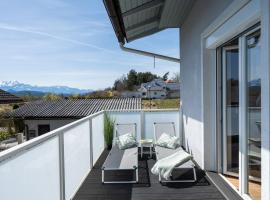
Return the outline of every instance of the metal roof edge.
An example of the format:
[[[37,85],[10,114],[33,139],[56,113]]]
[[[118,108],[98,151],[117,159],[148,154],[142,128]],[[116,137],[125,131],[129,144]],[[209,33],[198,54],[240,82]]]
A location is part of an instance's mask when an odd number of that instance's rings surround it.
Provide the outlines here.
[[[126,36],[125,30],[121,15],[119,3],[117,0],[103,0],[103,4],[104,4],[106,10],[109,17],[115,33],[119,43],[125,44],[125,40]]]

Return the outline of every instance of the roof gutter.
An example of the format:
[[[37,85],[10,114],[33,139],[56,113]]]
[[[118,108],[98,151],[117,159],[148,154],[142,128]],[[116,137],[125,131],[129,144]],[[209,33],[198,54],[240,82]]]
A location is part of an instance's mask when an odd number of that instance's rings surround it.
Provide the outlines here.
[[[114,30],[121,48],[124,51],[140,55],[156,58],[166,60],[172,62],[180,63],[180,59],[163,55],[136,49],[125,47],[124,45],[126,37],[125,29],[121,15],[121,13],[118,1],[107,0],[103,0],[104,4],[112,24]]]
[[[157,58],[164,60],[166,60],[172,62],[180,63],[180,59],[179,58],[171,57],[163,55],[150,52],[136,49],[125,47],[123,43],[118,43],[120,44],[120,48],[124,51],[136,54],[150,57]]]

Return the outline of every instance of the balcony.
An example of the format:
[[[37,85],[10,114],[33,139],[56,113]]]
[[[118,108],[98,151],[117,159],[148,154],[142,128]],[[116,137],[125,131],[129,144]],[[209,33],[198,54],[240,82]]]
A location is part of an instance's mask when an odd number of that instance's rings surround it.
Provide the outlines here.
[[[139,184],[114,184],[102,185],[101,180],[101,167],[108,153],[105,147],[103,135],[104,110],[84,118],[29,141],[0,153],[0,177],[1,199],[10,200],[8,199],[36,200],[79,199],[77,200],[90,199],[198,199],[225,199],[222,195],[206,176],[202,170],[197,169],[198,181],[195,183],[186,183],[170,184],[163,186],[158,182],[158,178],[149,171],[155,162],[155,159],[147,159],[144,157],[139,159]],[[116,119],[116,123],[137,123],[137,139],[146,138],[153,138],[153,122],[174,122],[176,127],[176,134],[181,136],[181,115],[179,110],[134,110],[130,111],[107,111],[112,117]]]

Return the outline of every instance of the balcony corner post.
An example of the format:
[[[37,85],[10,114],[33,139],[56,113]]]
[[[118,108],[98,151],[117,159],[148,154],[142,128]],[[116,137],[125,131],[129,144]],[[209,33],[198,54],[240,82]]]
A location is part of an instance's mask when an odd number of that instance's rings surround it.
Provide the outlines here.
[[[90,118],[89,121],[89,131],[90,145],[90,153],[89,151],[90,155],[90,169],[94,168],[93,167],[93,141],[92,132],[93,134],[92,127],[92,118]]]
[[[59,144],[59,172],[60,178],[59,176],[60,180],[60,200],[65,200],[65,168],[64,164],[65,166],[64,160],[65,162],[64,157],[64,136],[62,131],[58,136]]]

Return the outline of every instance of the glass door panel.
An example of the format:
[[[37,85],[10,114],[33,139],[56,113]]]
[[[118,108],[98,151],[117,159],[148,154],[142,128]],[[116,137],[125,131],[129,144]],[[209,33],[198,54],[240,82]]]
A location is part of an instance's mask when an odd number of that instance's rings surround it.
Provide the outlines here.
[[[246,55],[247,77],[247,133],[248,163],[248,191],[252,198],[256,199],[260,199],[260,190],[261,168],[261,77],[260,48],[260,32],[258,31],[246,37]]]
[[[239,171],[239,60],[239,50],[237,45],[232,46],[227,46],[223,48],[223,120],[223,137],[223,152],[224,160],[223,169],[224,173],[230,175],[237,176]]]

